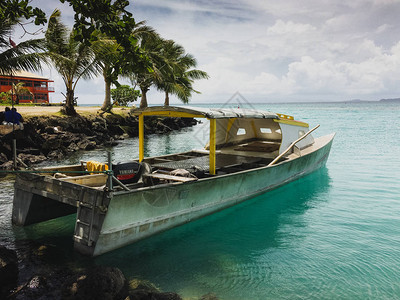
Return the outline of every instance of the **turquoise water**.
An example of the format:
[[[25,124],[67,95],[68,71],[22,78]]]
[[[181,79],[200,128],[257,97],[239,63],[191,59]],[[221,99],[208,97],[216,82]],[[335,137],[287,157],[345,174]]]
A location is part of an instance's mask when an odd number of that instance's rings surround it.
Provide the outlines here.
[[[21,239],[31,239],[52,244],[59,259],[54,263],[75,266],[96,264],[119,267],[127,277],[150,280],[163,290],[178,292],[186,298],[193,299],[210,292],[222,299],[391,299],[400,298],[400,160],[397,156],[400,152],[400,104],[363,103],[343,104],[258,104],[253,107],[289,114],[309,123],[311,127],[320,124],[315,136],[337,132],[326,168],[241,204],[213,215],[93,259],[84,257],[73,253],[71,236],[74,228],[74,215],[22,228],[11,227],[12,182],[3,180],[0,184],[0,243],[16,248]],[[199,148],[206,131],[202,123],[195,127],[166,135],[153,135],[147,140],[146,155],[154,155]],[[132,154],[136,157],[137,139],[127,139],[111,150],[116,161],[130,158]],[[66,162],[74,162],[89,158],[105,160],[105,151],[94,151],[72,157]]]

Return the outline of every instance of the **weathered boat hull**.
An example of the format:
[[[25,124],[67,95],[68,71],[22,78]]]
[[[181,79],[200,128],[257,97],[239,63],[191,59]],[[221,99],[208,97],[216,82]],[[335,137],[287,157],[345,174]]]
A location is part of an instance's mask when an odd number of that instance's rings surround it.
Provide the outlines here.
[[[88,181],[104,180],[103,174],[98,175],[78,176],[76,181],[72,182],[36,174],[22,174],[16,178],[13,208],[13,223],[17,225],[26,225],[47,220],[77,212],[74,237],[74,248],[80,253],[93,256],[99,255],[132,243],[139,240],[231,206],[317,170],[325,164],[328,158],[334,134],[316,139],[314,144],[300,151],[301,157],[296,154],[291,154],[288,159],[275,165],[257,168],[224,175],[219,175],[183,183],[160,184],[153,186],[134,189],[127,191],[112,191],[88,187]],[[64,167],[64,171],[68,171],[68,167]]]
[[[263,167],[251,170],[209,178],[202,179],[184,184],[178,183],[139,189],[134,191],[119,192],[112,195],[96,242],[90,245],[80,242],[85,239],[77,234],[75,238],[75,247],[79,252],[95,256],[116,249],[160,232],[205,216],[253,197],[310,173],[325,165],[328,158],[334,134],[325,137],[318,147],[298,158],[286,161],[270,167]]]

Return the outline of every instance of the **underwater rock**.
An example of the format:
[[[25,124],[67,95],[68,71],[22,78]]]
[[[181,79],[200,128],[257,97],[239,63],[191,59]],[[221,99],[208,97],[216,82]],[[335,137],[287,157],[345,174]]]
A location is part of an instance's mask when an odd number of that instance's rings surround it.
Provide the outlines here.
[[[95,267],[84,272],[80,272],[72,276],[72,278],[67,282],[63,288],[63,295],[65,299],[124,299],[124,295],[128,292],[126,280],[122,272],[118,268],[110,267]]]

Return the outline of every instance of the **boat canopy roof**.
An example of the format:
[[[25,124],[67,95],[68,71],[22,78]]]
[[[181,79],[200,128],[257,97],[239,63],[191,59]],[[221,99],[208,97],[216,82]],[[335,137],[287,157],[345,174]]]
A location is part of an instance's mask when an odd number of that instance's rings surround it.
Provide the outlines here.
[[[132,110],[132,114],[136,115],[155,116],[180,117],[190,117],[199,118],[218,119],[237,118],[260,119],[279,119],[279,115],[268,111],[255,110],[251,109],[235,108],[211,108],[193,107],[187,106],[183,107],[169,106],[154,106],[145,108]]]

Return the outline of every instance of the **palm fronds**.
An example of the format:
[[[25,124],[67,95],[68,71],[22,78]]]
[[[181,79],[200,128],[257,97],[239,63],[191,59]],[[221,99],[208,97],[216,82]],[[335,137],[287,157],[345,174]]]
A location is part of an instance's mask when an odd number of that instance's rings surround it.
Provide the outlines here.
[[[4,21],[0,26],[0,74],[5,75],[13,75],[17,71],[21,70],[32,71],[37,71],[41,70],[43,62],[46,62],[46,57],[44,53],[45,46],[44,39],[33,39],[22,42],[17,45],[13,44],[11,37],[12,27],[15,25],[9,21]]]

